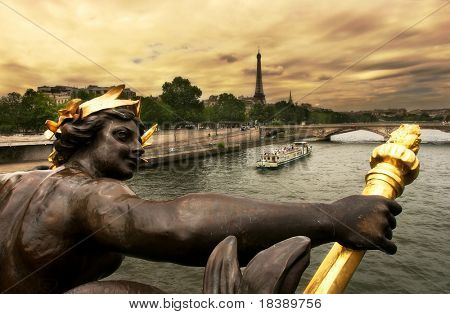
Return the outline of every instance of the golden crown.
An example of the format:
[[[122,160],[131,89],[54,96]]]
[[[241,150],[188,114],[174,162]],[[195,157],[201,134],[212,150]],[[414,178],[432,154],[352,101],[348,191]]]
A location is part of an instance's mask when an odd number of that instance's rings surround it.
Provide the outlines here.
[[[102,110],[120,107],[125,107],[134,113],[136,117],[140,118],[140,100],[129,100],[117,99],[125,88],[124,84],[113,87],[104,94],[83,103],[81,99],[72,99],[67,103],[65,108],[58,110],[58,118],[57,122],[48,120],[45,123],[48,129],[45,131],[44,136],[49,140],[53,138],[55,134],[61,132],[60,127],[64,122],[67,119],[77,120],[85,118],[91,114]],[[155,124],[141,136],[141,142],[143,147],[149,146],[151,143],[147,143],[157,128],[157,124]],[[48,159],[54,166],[58,165],[56,158],[57,152],[53,150]]]

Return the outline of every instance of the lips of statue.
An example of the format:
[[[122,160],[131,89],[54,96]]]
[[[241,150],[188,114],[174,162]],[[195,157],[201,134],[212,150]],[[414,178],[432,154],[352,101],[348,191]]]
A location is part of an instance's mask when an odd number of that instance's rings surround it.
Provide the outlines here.
[[[99,176],[112,178],[121,180],[125,180],[131,178],[138,165],[139,158],[144,152],[140,140],[139,129],[134,121],[111,120],[106,122],[104,126],[97,134],[94,141],[90,145],[90,159]]]

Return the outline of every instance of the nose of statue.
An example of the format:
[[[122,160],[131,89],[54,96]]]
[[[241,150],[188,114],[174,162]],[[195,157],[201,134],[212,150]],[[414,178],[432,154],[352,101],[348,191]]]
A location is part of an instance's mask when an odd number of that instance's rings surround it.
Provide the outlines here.
[[[141,157],[144,153],[145,152],[141,144],[139,142],[138,144],[132,151],[135,156],[136,154],[136,157]]]

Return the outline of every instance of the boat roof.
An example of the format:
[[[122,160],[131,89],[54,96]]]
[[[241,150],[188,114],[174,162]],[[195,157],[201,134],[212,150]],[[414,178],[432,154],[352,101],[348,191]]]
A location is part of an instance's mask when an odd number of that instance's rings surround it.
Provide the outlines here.
[[[304,141],[298,141],[300,142],[295,142],[293,143],[297,145],[300,144],[308,144],[308,143]]]

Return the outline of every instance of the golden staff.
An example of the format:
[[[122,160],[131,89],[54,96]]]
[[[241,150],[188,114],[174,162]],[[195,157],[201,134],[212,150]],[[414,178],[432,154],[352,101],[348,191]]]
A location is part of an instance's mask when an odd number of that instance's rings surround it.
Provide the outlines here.
[[[418,125],[412,125],[404,124],[392,133],[390,139],[385,143],[375,148],[372,153],[370,161],[371,169],[366,176],[366,185],[362,193],[364,195],[379,195],[390,199],[394,199],[402,194],[405,185],[412,183],[419,173],[419,161],[416,156],[419,150],[420,138],[420,129]],[[337,243],[335,243],[304,291],[305,294],[324,294],[341,293],[343,292],[364,255],[366,251],[357,251],[346,248]]]

